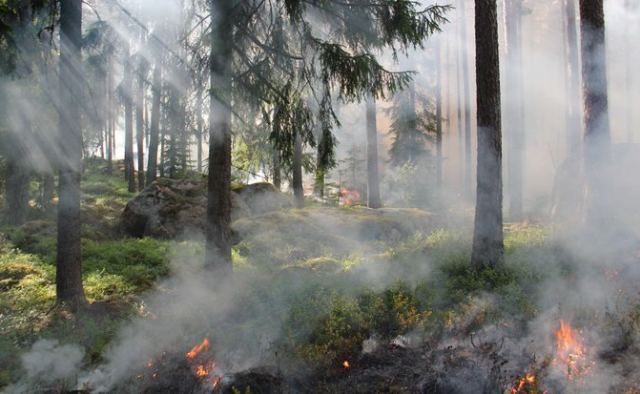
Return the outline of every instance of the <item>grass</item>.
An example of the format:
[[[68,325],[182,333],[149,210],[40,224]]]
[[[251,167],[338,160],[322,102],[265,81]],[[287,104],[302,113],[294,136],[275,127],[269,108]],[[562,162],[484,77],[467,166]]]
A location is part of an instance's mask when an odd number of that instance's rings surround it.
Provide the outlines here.
[[[284,331],[273,345],[279,352],[318,366],[334,365],[359,353],[365,339],[375,337],[387,340],[403,334],[439,335],[459,329],[462,324],[468,329],[505,318],[526,321],[536,316],[537,310],[532,301],[540,283],[551,275],[570,275],[569,264],[556,264],[567,259],[550,241],[548,229],[542,226],[508,226],[505,231],[506,261],[504,267],[477,272],[469,268],[469,235],[436,228],[429,215],[419,210],[390,211],[379,215],[363,208],[336,208],[313,207],[303,210],[291,209],[237,221],[234,227],[244,238],[233,250],[234,267],[238,275],[251,284],[241,296],[238,311],[217,330],[235,340],[234,336],[268,324],[281,323]],[[169,261],[202,256],[204,247],[199,243],[123,238],[117,227],[120,212],[132,194],[128,193],[122,177],[106,175],[102,162],[87,168],[83,178],[83,212],[84,216],[83,261],[84,282],[87,299],[99,307],[101,312],[75,316],[53,307],[55,299],[55,227],[51,219],[45,217],[21,227],[1,229],[6,238],[0,241],[0,388],[20,375],[19,355],[38,338],[57,338],[63,343],[76,343],[85,348],[85,363],[98,363],[104,350],[126,320],[141,311],[140,297],[171,271]]]

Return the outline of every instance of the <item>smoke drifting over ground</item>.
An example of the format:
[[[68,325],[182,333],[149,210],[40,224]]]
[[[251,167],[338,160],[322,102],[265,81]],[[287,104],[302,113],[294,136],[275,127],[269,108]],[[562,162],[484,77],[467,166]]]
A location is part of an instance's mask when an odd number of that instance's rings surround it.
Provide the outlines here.
[[[637,100],[636,81],[625,73],[622,64],[636,64],[637,54],[625,46],[638,40],[640,15],[611,0],[606,10],[612,155],[617,164],[609,172],[612,189],[607,191],[604,216],[611,218],[595,239],[581,231],[584,198],[582,165],[570,162],[565,136],[566,115],[569,111],[561,37],[562,20],[557,2],[528,2],[523,27],[523,68],[516,72],[523,77],[526,145],[523,175],[526,217],[545,226],[526,234],[535,241],[519,239],[519,224],[507,229],[507,266],[512,272],[508,278],[494,272],[487,278],[468,278],[470,201],[462,196],[463,153],[455,90],[459,87],[457,53],[474,59],[472,44],[462,47],[457,36],[461,22],[467,24],[468,42],[472,43],[473,27],[452,9],[449,24],[434,39],[439,41],[445,94],[444,184],[435,196],[432,165],[424,170],[383,164],[383,199],[399,206],[434,208],[433,216],[407,209],[396,217],[394,207],[373,217],[353,209],[339,215],[355,215],[344,220],[323,211],[270,213],[235,226],[261,231],[243,234],[235,257],[239,273],[222,285],[202,267],[201,233],[173,246],[170,275],[139,301],[139,315],[124,323],[96,366],[86,362],[83,348],[42,339],[21,357],[25,375],[6,392],[18,393],[64,381],[72,388],[103,392],[136,392],[141,376],[149,380],[150,366],[167,355],[184,360],[184,354],[207,337],[218,369],[227,375],[269,365],[289,377],[293,388],[300,377],[316,378],[309,355],[292,347],[315,339],[320,345],[306,352],[343,356],[341,349],[323,348],[321,335],[342,337],[342,325],[318,333],[314,325],[330,321],[367,327],[356,335],[358,352],[343,351],[360,362],[374,352],[408,351],[434,362],[424,374],[423,391],[473,393],[497,388],[508,390],[517,377],[534,372],[550,392],[614,392],[639,377],[640,223],[637,206],[640,186],[632,171],[640,165],[637,130],[638,116],[632,109]],[[19,131],[17,148],[40,173],[50,171],[49,155],[60,158],[60,152],[37,150],[55,136],[40,132],[58,119],[47,110],[51,102],[46,94],[33,97],[22,87],[4,81],[3,91],[10,96],[8,125]],[[363,311],[366,296],[393,290],[402,281],[414,292],[429,295],[405,307],[412,313],[424,299],[434,304],[415,320],[421,322],[410,330],[384,339]],[[349,102],[339,112],[343,128],[338,131],[338,160],[354,159],[354,150],[364,161],[364,105]],[[399,68],[417,70],[415,90],[429,96],[434,89],[434,47],[414,52],[400,62]],[[129,4],[133,16],[157,29],[182,10],[175,2],[140,1]],[[343,162],[330,176],[341,184],[353,181],[354,190],[362,185],[361,165]],[[568,362],[557,348],[563,322],[570,323],[575,342]],[[116,30],[129,41],[126,25],[133,23],[129,16],[113,16],[96,3],[97,15],[125,20]],[[182,90],[183,70],[167,76],[168,83]],[[378,112],[380,132],[385,133],[391,122],[388,115]],[[356,362],[351,375],[338,375],[337,382],[358,378]],[[276,251],[289,257],[288,264],[274,264]],[[500,284],[498,292],[483,288],[482,281]],[[379,147],[385,153],[393,141],[384,137]],[[468,19],[472,16],[471,2],[464,1]],[[446,323],[429,325],[432,314]],[[475,120],[475,108],[467,108],[468,116]],[[469,293],[459,294],[456,286],[467,287]],[[508,152],[510,129],[504,129]],[[399,302],[397,293],[390,293],[391,302]],[[392,107],[391,99],[379,107]],[[418,345],[407,345],[411,336]],[[473,66],[468,77],[474,82]],[[42,81],[42,91],[51,91]],[[450,359],[462,361],[452,366]]]

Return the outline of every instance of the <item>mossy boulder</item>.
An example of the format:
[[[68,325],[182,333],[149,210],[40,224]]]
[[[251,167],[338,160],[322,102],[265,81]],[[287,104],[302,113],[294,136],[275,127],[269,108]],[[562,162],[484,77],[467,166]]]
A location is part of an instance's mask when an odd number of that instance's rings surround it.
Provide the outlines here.
[[[267,213],[291,206],[291,200],[282,194],[272,183],[263,182],[251,184],[239,186],[233,189],[247,205],[253,215],[259,215]]]
[[[161,178],[149,185],[134,198],[127,203],[121,216],[123,228],[128,235],[136,237],[150,236],[160,238],[174,238],[189,234],[204,232],[206,221],[207,195],[206,184],[205,180],[181,179],[171,179]],[[270,184],[259,183],[236,188],[231,194],[232,220],[252,215],[265,213],[282,207],[287,199]]]

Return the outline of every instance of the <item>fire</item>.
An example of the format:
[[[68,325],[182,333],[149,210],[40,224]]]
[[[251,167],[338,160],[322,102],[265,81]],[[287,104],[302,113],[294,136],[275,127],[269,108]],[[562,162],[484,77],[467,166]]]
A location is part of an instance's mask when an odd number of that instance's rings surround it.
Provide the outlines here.
[[[222,373],[210,355],[210,343],[208,338],[204,338],[200,343],[193,347],[190,351],[186,353],[186,358],[192,363],[191,368],[193,374],[205,385],[215,389],[217,388],[222,379]]]
[[[555,332],[556,342],[556,356],[553,362],[562,366],[567,377],[571,380],[582,377],[589,373],[595,363],[590,360],[586,347],[582,342],[579,333],[574,330],[570,325],[561,319],[559,329]]]
[[[355,190],[350,190],[345,188],[341,188],[339,195],[339,204],[343,206],[352,206],[360,201],[360,193]]]
[[[344,369],[348,369],[350,368],[350,364],[348,360],[344,360],[346,361],[343,361],[342,366]]]
[[[205,337],[202,342],[193,347],[186,355],[187,359],[192,360],[196,358],[202,351],[210,349],[209,348],[209,342],[208,338]]]
[[[520,378],[516,384],[511,388],[510,393],[513,394],[522,394],[534,392],[538,392],[536,376],[532,373],[527,373],[524,377]]]

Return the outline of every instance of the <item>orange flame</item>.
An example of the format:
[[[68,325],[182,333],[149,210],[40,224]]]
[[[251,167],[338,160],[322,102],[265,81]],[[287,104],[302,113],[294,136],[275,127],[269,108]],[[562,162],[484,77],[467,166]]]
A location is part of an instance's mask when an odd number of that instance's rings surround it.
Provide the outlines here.
[[[510,393],[513,394],[523,394],[529,392],[529,389],[535,389],[536,381],[536,376],[531,373],[527,373],[524,377],[520,378],[514,387],[512,387]]]
[[[350,368],[350,364],[348,360],[344,360],[346,361],[343,361],[342,366],[344,369],[348,369]]]
[[[559,329],[555,332],[556,342],[556,357],[554,361],[556,364],[560,364],[564,367],[566,366],[565,374],[570,380],[581,377],[589,373],[595,363],[589,359],[587,350],[581,339],[579,334],[567,323],[561,319]]]
[[[360,193],[355,190],[350,190],[346,188],[341,188],[339,195],[339,201],[340,205],[347,206],[352,206],[360,201]]]
[[[200,353],[204,350],[208,350],[210,345],[209,342],[208,338],[205,337],[202,342],[193,347],[186,355],[187,359],[192,360]]]

